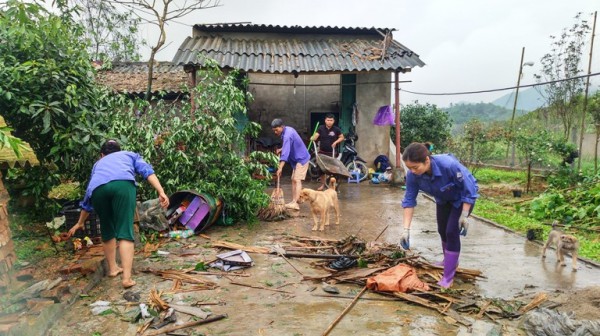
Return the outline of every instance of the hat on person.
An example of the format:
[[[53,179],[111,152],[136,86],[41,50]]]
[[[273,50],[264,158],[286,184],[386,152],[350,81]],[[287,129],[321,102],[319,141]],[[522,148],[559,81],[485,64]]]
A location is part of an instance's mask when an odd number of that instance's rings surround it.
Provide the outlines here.
[[[271,126],[272,128],[281,127],[284,125],[283,120],[279,118],[273,119]]]

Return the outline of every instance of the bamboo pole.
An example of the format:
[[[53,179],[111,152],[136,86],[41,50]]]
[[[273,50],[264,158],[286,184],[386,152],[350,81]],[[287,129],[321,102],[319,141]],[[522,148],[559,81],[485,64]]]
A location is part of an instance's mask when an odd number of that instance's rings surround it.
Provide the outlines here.
[[[338,317],[331,323],[327,329],[322,335],[323,336],[327,336],[333,329],[337,324],[354,305],[367,289],[366,285],[355,297],[352,301]]]
[[[157,330],[146,335],[147,336],[156,336],[169,333],[177,330],[200,325],[220,320],[229,316],[227,314],[219,315],[207,318],[203,320],[194,321],[179,325]]]
[[[580,170],[581,166],[581,162],[583,154],[583,140],[585,132],[585,119],[587,111],[588,101],[588,96],[590,79],[592,62],[593,56],[593,51],[595,32],[596,27],[597,11],[594,11],[594,19],[592,33],[590,49],[588,67],[588,75],[586,79],[586,86],[585,90],[583,112],[582,110],[581,126],[579,144],[579,151],[578,164],[577,169]]]

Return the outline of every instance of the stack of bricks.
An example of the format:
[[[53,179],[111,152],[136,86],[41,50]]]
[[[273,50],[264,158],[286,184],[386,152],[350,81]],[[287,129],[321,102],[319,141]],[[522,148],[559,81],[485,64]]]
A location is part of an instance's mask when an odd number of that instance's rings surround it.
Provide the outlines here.
[[[11,281],[11,270],[16,258],[10,232],[8,214],[6,209],[9,198],[8,194],[0,178],[0,291],[4,291]]]

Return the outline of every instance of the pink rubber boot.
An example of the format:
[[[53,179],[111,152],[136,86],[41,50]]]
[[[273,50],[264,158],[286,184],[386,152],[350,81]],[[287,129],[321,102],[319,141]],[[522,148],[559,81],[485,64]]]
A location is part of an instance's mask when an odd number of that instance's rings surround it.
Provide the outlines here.
[[[453,281],[458,265],[459,258],[460,252],[449,251],[445,251],[444,266],[444,271],[442,279],[438,283],[438,285],[444,288],[448,288],[452,285]]]

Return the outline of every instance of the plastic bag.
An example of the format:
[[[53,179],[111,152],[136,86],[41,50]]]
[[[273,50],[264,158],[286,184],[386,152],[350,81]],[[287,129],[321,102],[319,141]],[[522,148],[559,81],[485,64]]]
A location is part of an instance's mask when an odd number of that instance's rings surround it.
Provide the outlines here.
[[[587,336],[600,335],[600,321],[579,321],[574,319],[572,315],[544,308],[541,308],[537,310],[526,314],[523,322],[523,326],[528,335],[537,336],[560,336],[564,335],[583,336]]]
[[[373,124],[378,126],[382,126],[395,125],[394,117],[394,113],[392,111],[391,107],[388,105],[384,106],[381,106],[376,114],[374,119],[373,120]]]

